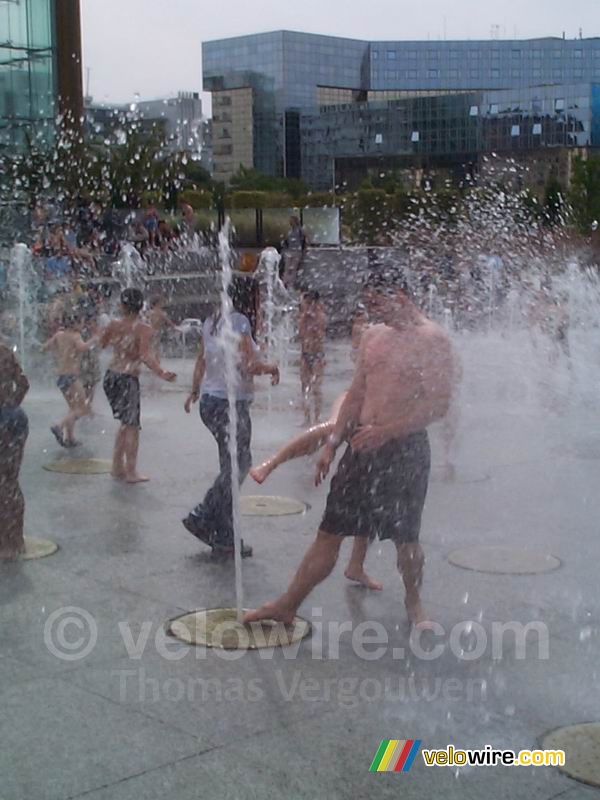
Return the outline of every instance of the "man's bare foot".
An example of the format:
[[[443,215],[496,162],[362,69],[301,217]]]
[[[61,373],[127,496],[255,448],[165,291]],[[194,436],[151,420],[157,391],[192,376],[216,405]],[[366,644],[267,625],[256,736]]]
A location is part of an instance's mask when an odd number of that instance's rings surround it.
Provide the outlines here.
[[[126,474],[124,470],[117,470],[113,468],[111,471],[111,476],[116,480],[125,480],[126,478]]]
[[[149,477],[141,475],[134,473],[135,474],[125,476],[125,481],[130,484],[135,484],[140,483],[147,482],[151,479]]]
[[[348,567],[344,573],[345,577],[349,580],[357,583],[364,587],[372,590],[379,591],[383,589],[383,584],[372,579],[368,575],[363,569],[359,570],[355,570]]]
[[[265,620],[270,620],[282,622],[289,625],[293,622],[295,614],[287,609],[279,601],[272,601],[264,604],[256,610],[252,610],[246,613],[242,622],[247,623]]]
[[[250,469],[249,473],[253,480],[259,484],[263,483],[269,475],[271,471],[271,469],[268,462],[264,462],[257,466]]]

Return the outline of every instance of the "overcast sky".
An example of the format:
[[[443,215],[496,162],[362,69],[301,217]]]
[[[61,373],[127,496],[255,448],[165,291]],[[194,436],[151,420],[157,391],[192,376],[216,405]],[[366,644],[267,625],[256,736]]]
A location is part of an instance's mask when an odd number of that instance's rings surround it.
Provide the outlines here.
[[[499,25],[501,38],[525,38],[553,35],[576,38],[581,27],[585,37],[600,35],[600,13],[598,0],[429,0],[408,2],[404,0],[266,0],[227,0],[221,3],[207,0],[81,0],[83,38],[84,84],[87,88],[88,67],[90,92],[97,102],[132,102],[137,92],[143,100],[167,96],[180,90],[202,91],[201,44],[204,40],[271,30],[284,29],[368,39],[431,39],[490,38],[492,26]]]

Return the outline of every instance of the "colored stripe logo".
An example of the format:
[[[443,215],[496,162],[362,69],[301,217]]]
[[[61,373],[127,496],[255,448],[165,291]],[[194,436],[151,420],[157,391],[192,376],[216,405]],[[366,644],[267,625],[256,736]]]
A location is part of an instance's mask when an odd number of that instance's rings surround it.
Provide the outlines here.
[[[374,772],[408,772],[410,769],[422,743],[422,740],[383,740],[380,745],[371,765],[369,771]]]

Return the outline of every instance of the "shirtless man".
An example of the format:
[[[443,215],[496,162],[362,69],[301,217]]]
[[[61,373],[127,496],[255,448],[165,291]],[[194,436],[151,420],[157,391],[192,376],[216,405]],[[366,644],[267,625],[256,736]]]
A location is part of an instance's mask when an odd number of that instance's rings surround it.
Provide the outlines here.
[[[67,402],[68,413],[59,423],[51,427],[51,431],[60,445],[67,448],[72,448],[81,444],[75,440],[74,432],[75,424],[80,418],[89,414],[89,406],[81,379],[81,366],[82,356],[96,343],[91,338],[87,343],[83,341],[81,334],[81,323],[74,311],[68,311],[63,314],[62,328],[53,335],[42,347],[43,352],[51,352],[54,356],[58,375],[57,384]]]
[[[324,349],[326,329],[326,316],[318,291],[304,291],[302,297],[300,305],[299,326],[299,336],[301,347],[300,373],[302,389],[302,396],[305,424],[311,425],[311,400],[314,401],[314,421],[316,425],[320,420],[322,405],[322,383],[325,364],[325,356]]]
[[[162,379],[171,382],[176,381],[175,373],[164,371],[151,351],[152,329],[140,320],[139,316],[143,306],[143,295],[140,290],[129,288],[121,293],[121,319],[111,321],[102,333],[101,348],[113,347],[113,357],[104,378],[104,390],[112,409],[114,418],[122,422],[115,441],[112,471],[113,477],[133,484],[150,480],[137,472],[137,459],[139,444],[140,416],[140,396],[139,373],[143,363]]]
[[[392,275],[371,278],[366,296],[370,318],[383,322],[367,329],[362,336],[356,373],[330,438],[322,452],[317,466],[316,483],[320,483],[327,474],[340,444],[348,436],[350,441],[332,480],[325,513],[316,537],[286,592],[274,601],[246,614],[245,622],[266,619],[291,622],[299,606],[315,586],[327,577],[335,565],[342,539],[346,535],[368,537],[376,533],[382,539],[391,539],[396,546],[398,567],[404,582],[406,593],[405,603],[410,623],[414,625],[428,621],[420,601],[424,556],[418,541],[422,511],[428,486],[431,457],[426,427],[446,414],[450,402],[453,380],[453,359],[449,341],[444,331],[426,318],[394,283]]]

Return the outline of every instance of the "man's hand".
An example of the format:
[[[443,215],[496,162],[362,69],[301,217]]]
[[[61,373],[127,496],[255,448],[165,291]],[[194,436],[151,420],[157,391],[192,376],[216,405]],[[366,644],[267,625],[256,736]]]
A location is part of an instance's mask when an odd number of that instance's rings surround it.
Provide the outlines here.
[[[350,442],[353,452],[366,452],[375,450],[382,446],[387,441],[386,430],[383,426],[371,425],[361,426],[358,431],[352,438]]]
[[[274,386],[278,385],[280,381],[280,374],[279,370],[277,366],[274,366],[270,374],[271,374],[271,385]]]
[[[192,405],[196,403],[199,399],[199,393],[192,391],[184,403],[184,408],[187,414],[190,414]]]
[[[319,457],[317,464],[315,478],[315,486],[319,486],[323,480],[324,480],[328,473],[335,456],[336,451],[334,447],[331,443],[327,443],[323,448]]]
[[[167,371],[163,371],[162,376],[161,374],[162,379],[168,382],[175,382],[177,377],[176,373]]]

